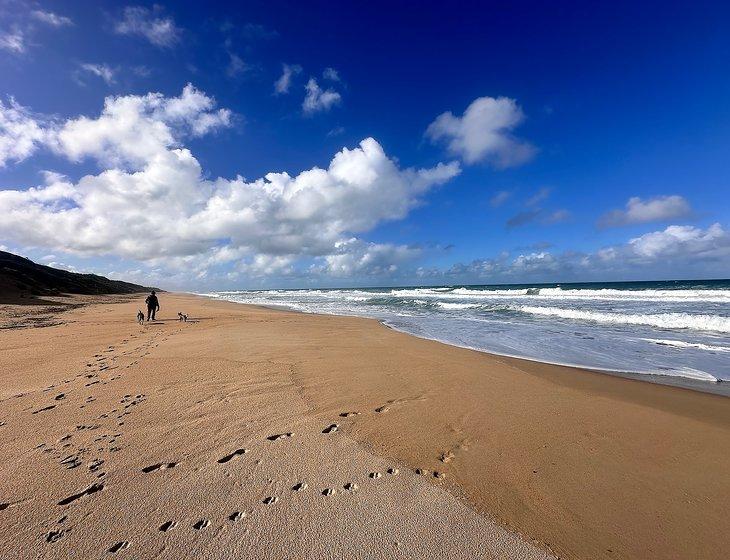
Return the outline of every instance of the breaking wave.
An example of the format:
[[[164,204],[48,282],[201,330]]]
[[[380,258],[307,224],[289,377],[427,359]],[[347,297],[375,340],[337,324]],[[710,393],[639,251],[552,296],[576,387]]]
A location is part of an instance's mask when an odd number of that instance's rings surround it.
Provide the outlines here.
[[[522,306],[519,311],[531,314],[556,317],[567,319],[590,321],[607,324],[644,325],[665,329],[688,329],[726,333],[730,333],[730,317],[725,317],[713,315],[695,315],[684,313],[633,314],[609,313],[552,307]]]

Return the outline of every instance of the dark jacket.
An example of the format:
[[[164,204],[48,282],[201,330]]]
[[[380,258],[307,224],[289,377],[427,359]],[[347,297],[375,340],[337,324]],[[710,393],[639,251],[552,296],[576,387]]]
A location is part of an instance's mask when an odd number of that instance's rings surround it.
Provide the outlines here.
[[[156,295],[150,294],[145,300],[148,308],[155,309],[159,309],[159,303],[157,298]]]

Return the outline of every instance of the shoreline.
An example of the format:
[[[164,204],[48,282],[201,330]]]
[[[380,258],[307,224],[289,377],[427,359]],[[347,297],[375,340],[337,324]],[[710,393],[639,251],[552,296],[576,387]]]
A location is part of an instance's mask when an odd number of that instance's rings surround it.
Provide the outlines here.
[[[209,294],[189,293],[189,295],[206,298],[216,301],[223,301],[239,305],[249,306],[272,310],[299,313],[306,315],[317,315],[366,319],[376,321],[388,329],[421,339],[435,342],[449,346],[477,352],[496,357],[509,358],[542,364],[570,368],[581,371],[587,371],[632,380],[678,388],[721,396],[730,397],[730,384],[718,378],[714,381],[696,379],[692,377],[677,375],[628,371],[594,367],[577,364],[550,361],[513,354],[503,353],[455,343],[446,340],[421,336],[390,324],[386,320],[358,315],[339,314],[319,312],[308,312],[285,306],[286,305],[242,303],[214,296]]]
[[[508,358],[540,364],[570,368],[576,370],[607,375],[646,383],[662,385],[716,395],[730,397],[730,384],[718,379],[714,381],[705,381],[676,375],[627,371],[593,367],[577,364],[557,362],[511,354],[495,352],[465,345],[461,345],[440,339],[423,337],[417,335],[390,325],[383,319],[380,323],[387,328],[404,334],[454,347],[481,353],[496,357]]]
[[[72,552],[94,558],[116,542],[130,542],[135,555],[177,558],[204,554],[211,558],[320,558],[333,545],[340,558],[355,558],[357,550],[375,558],[474,557],[623,559],[722,558],[730,521],[723,514],[730,497],[730,407],[726,397],[597,373],[468,350],[395,331],[372,319],[299,313],[184,294],[162,294],[160,321],[138,325],[132,320],[140,303],[133,297],[83,306],[58,315],[59,325],[5,330],[0,338],[0,451],[4,459],[0,465],[0,540],[5,548],[49,558]],[[78,492],[101,482],[103,491],[75,499]],[[191,321],[183,324],[174,319],[177,310],[189,314]],[[205,531],[192,527],[203,518],[212,524]],[[174,521],[179,528],[169,533],[157,528]],[[291,489],[304,480],[310,486],[302,494]],[[228,519],[235,511],[246,513],[238,522]],[[124,515],[123,527],[113,522]]]

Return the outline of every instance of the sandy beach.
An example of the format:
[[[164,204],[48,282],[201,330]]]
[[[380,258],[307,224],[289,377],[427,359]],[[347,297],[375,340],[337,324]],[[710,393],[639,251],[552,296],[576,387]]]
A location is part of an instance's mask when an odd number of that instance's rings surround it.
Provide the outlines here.
[[[372,320],[302,314],[223,302],[190,295],[164,293],[160,320],[140,326],[133,319],[145,296],[94,297],[67,311],[5,305],[0,314],[0,549],[2,558],[435,558],[725,559],[730,531],[730,401],[727,397],[465,350],[395,332]],[[189,314],[190,322],[177,322],[177,311]]]

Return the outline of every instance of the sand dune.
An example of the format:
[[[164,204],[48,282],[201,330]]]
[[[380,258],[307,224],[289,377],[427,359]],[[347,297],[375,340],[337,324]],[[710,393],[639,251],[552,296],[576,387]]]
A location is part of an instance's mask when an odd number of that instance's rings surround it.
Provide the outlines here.
[[[133,321],[140,298],[88,305],[61,313],[50,327],[0,329],[0,543],[4,558],[550,558],[553,554],[573,558],[722,558],[729,527],[725,509],[730,500],[730,406],[726,398],[625,380],[587,372],[489,356],[395,333],[369,320],[304,315],[212,301],[192,296],[163,294],[161,320],[140,327]],[[184,311],[193,319],[185,324],[170,318]]]

